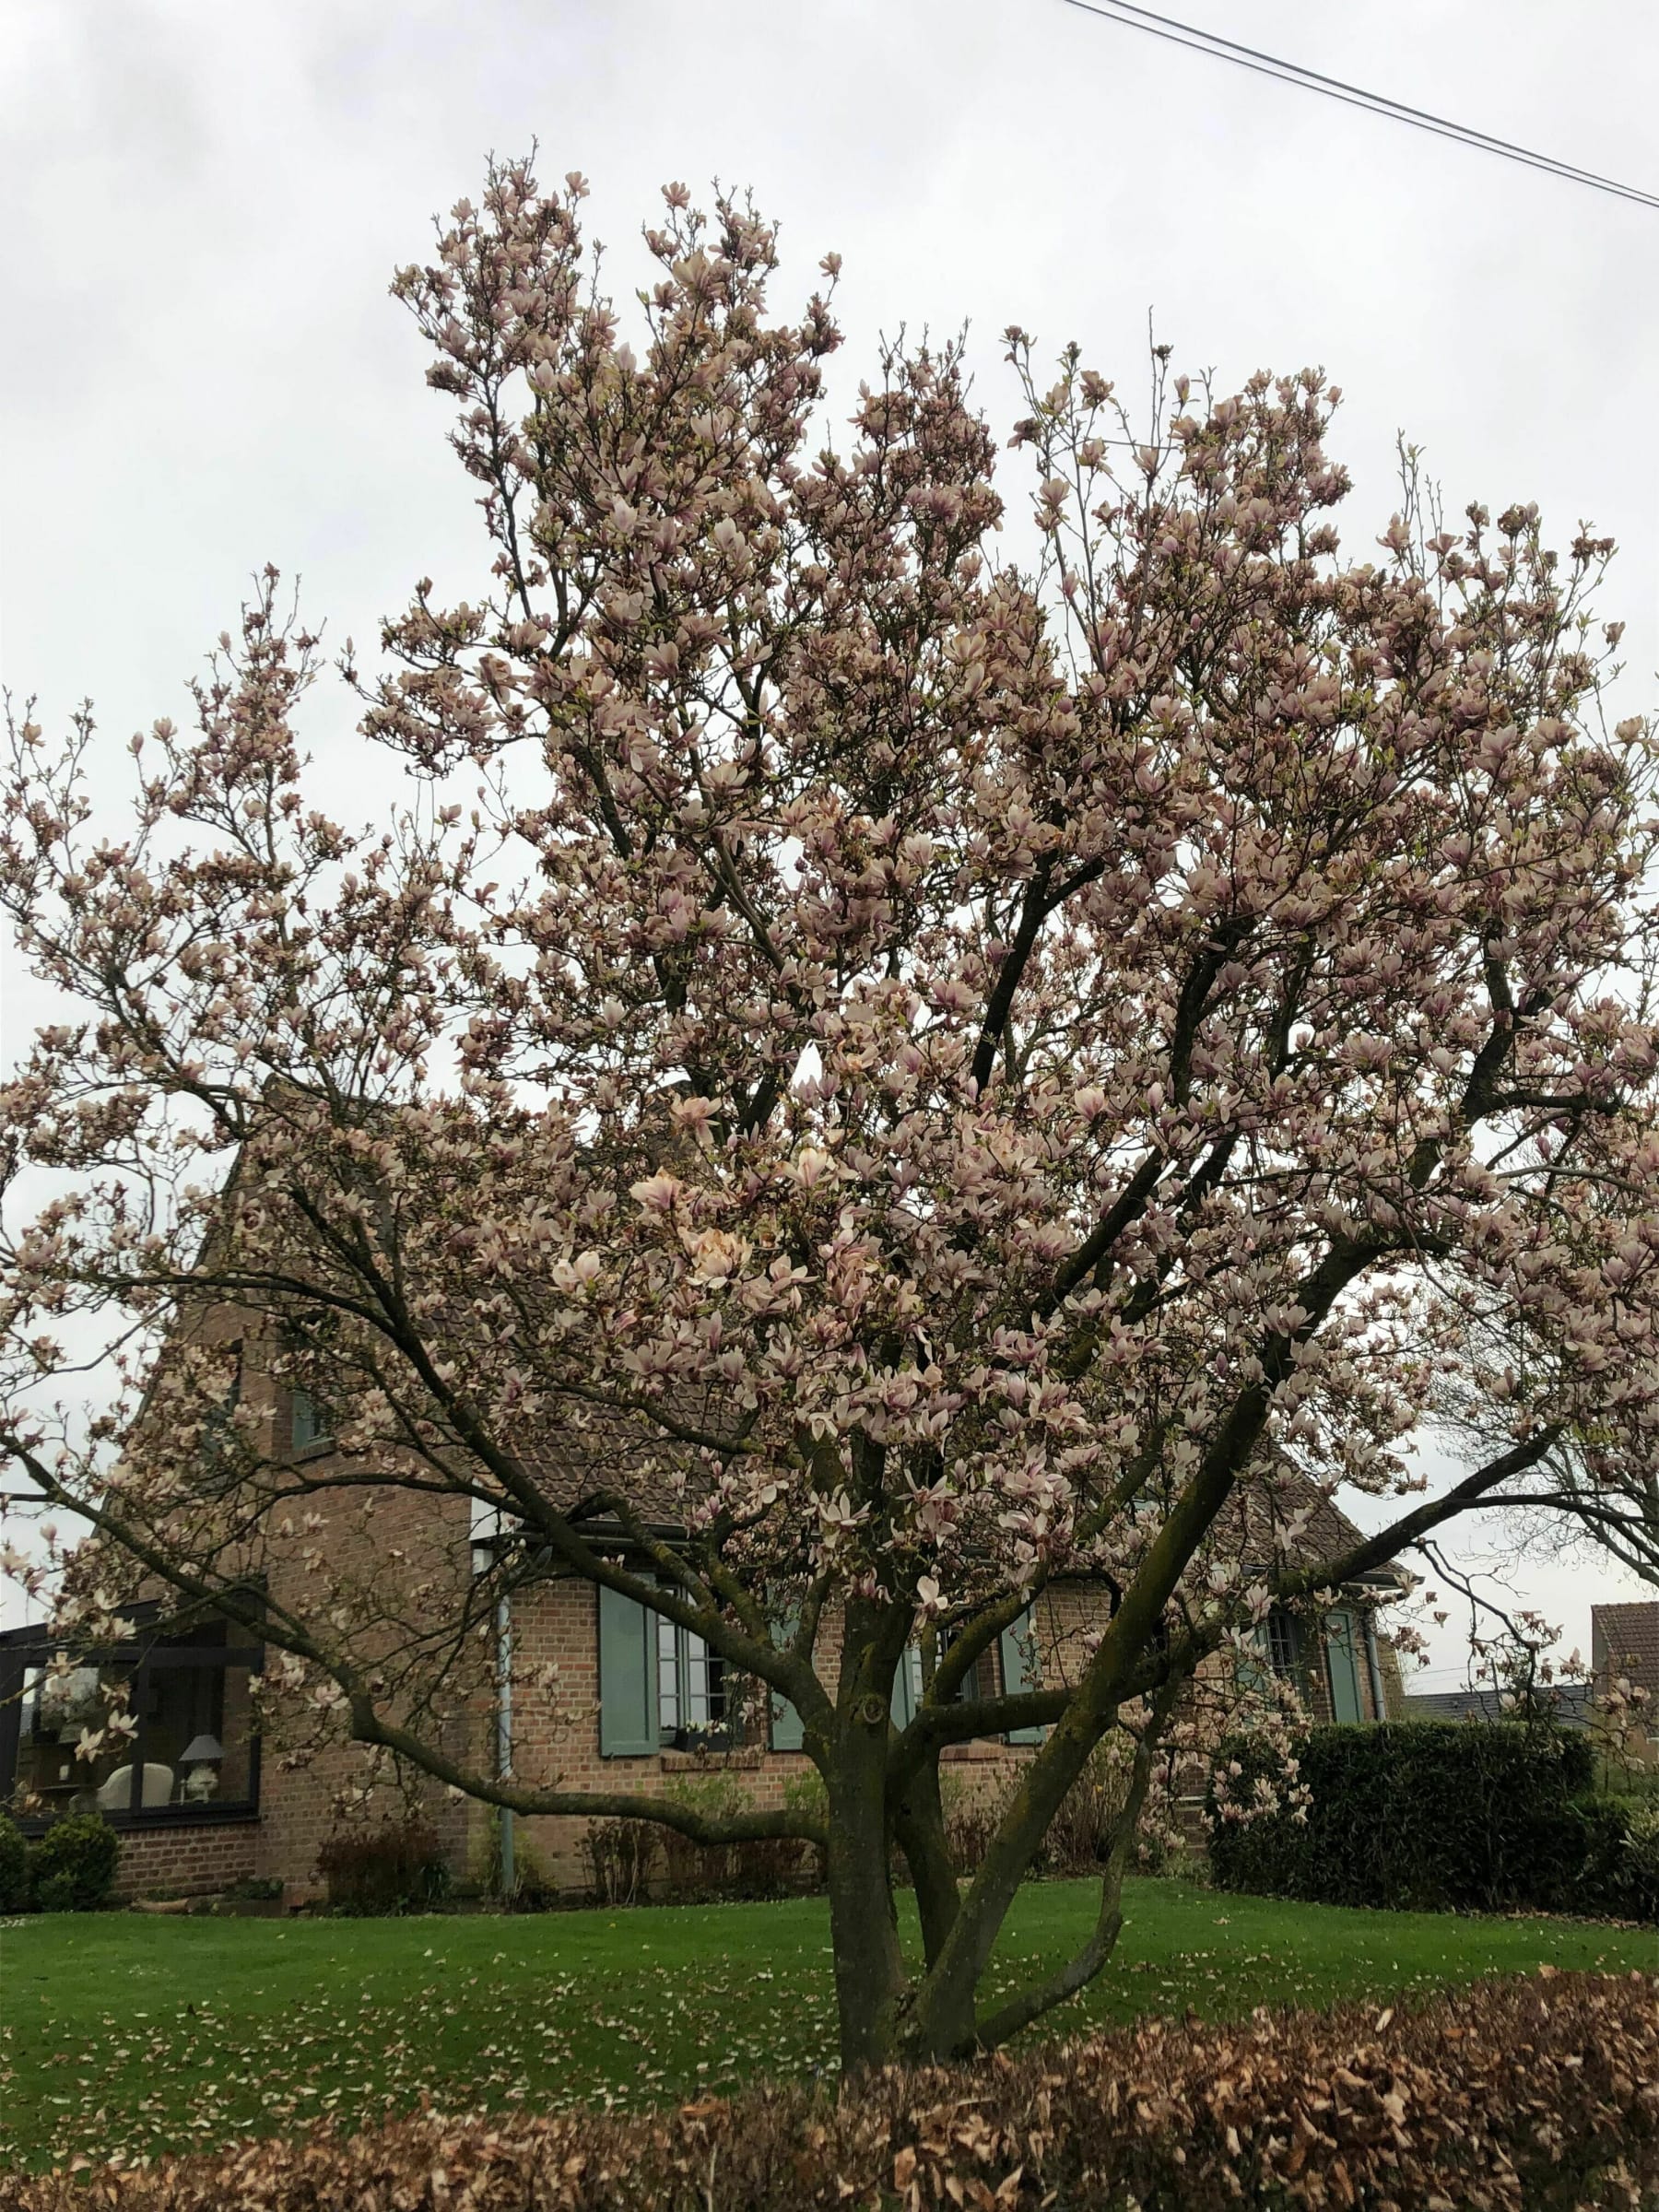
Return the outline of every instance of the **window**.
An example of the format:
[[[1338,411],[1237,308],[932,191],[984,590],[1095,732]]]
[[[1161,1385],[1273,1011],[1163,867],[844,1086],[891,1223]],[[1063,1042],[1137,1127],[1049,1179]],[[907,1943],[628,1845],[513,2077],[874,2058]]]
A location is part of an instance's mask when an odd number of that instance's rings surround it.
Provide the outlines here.
[[[85,1809],[119,1767],[131,1763],[127,1739],[116,1735],[108,1748],[90,1760],[77,1756],[76,1747],[84,1731],[100,1731],[110,1714],[125,1705],[132,1688],[130,1668],[83,1664],[60,1672],[43,1653],[22,1668],[19,1732],[13,1783],[26,1806],[38,1801],[42,1811]]]
[[[1273,1677],[1292,1686],[1304,1700],[1309,1690],[1300,1625],[1295,1615],[1276,1605],[1265,1618],[1247,1633],[1247,1650],[1239,1656],[1236,1675],[1240,1687],[1262,1696],[1270,1692]]]
[[[235,1362],[227,1389],[219,1403],[207,1411],[203,1427],[201,1463],[205,1485],[215,1494],[222,1494],[239,1481],[243,1468],[234,1418],[241,1400],[242,1374],[242,1347],[239,1342],[230,1347]]]
[[[924,1692],[920,1647],[911,1644],[901,1653],[894,1677],[890,1701],[891,1715],[894,1725],[901,1730],[909,1725],[922,1703]]]
[[[732,1739],[736,1713],[730,1671],[701,1638],[654,1613],[624,1594],[600,1586],[597,1598],[600,1749],[603,1757],[644,1756],[664,1748],[724,1745]]]
[[[258,1744],[253,1724],[252,1684],[264,1658],[258,1648],[229,1641],[229,1624],[218,1622],[165,1644],[147,1640],[94,1653],[69,1654],[67,1665],[36,1629],[0,1638],[0,1796],[11,1798],[26,1823],[66,1812],[95,1811],[118,1821],[144,1818],[158,1822],[251,1812],[257,1801]],[[79,1754],[84,1731],[98,1735],[113,1714],[122,1724],[90,1759]]]
[[[805,1729],[800,1714],[790,1700],[774,1692],[767,1700],[770,1722],[770,1747],[775,1751],[799,1751],[805,1748]],[[781,1643],[792,1642],[800,1629],[798,1609],[790,1606],[773,1624],[773,1634]]]
[[[724,1734],[726,1720],[725,1664],[721,1655],[710,1652],[703,1639],[659,1615],[656,1620],[658,1735],[665,1747],[689,1747]]]
[[[312,1393],[297,1386],[291,1393],[290,1436],[292,1449],[297,1452],[331,1440],[335,1430],[335,1418],[332,1410]]]
[[[1325,1622],[1325,1648],[1333,1721],[1341,1724],[1357,1724],[1364,1718],[1359,1681],[1357,1625],[1353,1614],[1344,1609],[1331,1613]]]
[[[1041,1660],[1036,1642],[1034,1609],[1029,1607],[1017,1622],[1002,1632],[999,1641],[1005,1695],[1016,1695],[1041,1688]],[[1014,1744],[1037,1744],[1046,1739],[1047,1728],[1040,1724],[1007,1731],[1007,1740]]]

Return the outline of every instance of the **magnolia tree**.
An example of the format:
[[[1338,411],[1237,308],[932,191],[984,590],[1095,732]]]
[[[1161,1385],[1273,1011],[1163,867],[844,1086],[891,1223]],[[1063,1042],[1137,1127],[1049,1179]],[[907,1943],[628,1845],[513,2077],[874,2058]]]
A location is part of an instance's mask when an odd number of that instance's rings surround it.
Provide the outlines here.
[[[445,606],[422,582],[359,687],[365,739],[405,767],[408,797],[355,833],[309,803],[293,712],[321,662],[265,584],[197,693],[197,726],[135,738],[135,796],[118,839],[94,842],[90,722],[60,750],[14,725],[3,888],[25,954],[67,1005],[4,1090],[6,1161],[49,1194],[6,1238],[4,1441],[18,1472],[100,1532],[61,1603],[87,1630],[147,1576],[247,1621],[360,1741],[501,1807],[656,1818],[704,1840],[806,1834],[825,1845],[844,2061],[994,2044],[1080,1987],[1111,1952],[1124,1858],[1185,1683],[1267,1613],[1370,1571],[1512,1488],[1641,1521],[1659,1431],[1651,733],[1597,711],[1616,640],[1586,610],[1610,547],[1582,534],[1558,560],[1528,507],[1444,532],[1407,509],[1369,559],[1344,559],[1331,517],[1347,486],[1324,442],[1338,394],[1313,371],[1223,397],[1156,367],[1149,429],[1070,350],[1045,384],[1020,331],[1007,338],[1025,407],[1007,441],[1035,466],[1030,560],[1002,557],[994,445],[954,348],[888,348],[839,444],[823,423],[830,302],[771,320],[774,232],[735,200],[704,218],[672,186],[635,347],[595,287],[575,178],[551,195],[510,164],[394,284],[429,346],[489,545],[480,596]],[[798,1712],[827,1809],[715,1814],[640,1794],[529,1786],[454,1745],[433,1685],[529,1560],[635,1598]],[[1093,1936],[1063,1971],[988,2006],[977,1994],[1006,1912],[1066,1793],[1106,1738],[1125,1742],[1131,1774]],[[476,1580],[343,1566],[330,1516],[386,1492],[418,1497],[461,1542],[475,1507],[509,1530]],[[1059,1577],[1113,1592],[1067,1679],[963,1699],[978,1658]],[[1227,1534],[1286,1468],[1396,1504],[1358,1549],[1314,1561]],[[971,1879],[952,1877],[940,1815],[940,1753],[961,1738],[1043,1729]],[[335,1417],[335,1455],[293,1460],[229,1382],[208,1317],[228,1308]],[[1472,1443],[1461,1479],[1412,1503],[1408,1439],[1444,1407]],[[120,1382],[88,1423],[53,1380],[99,1359]],[[892,1904],[896,1856],[915,1884],[925,1958],[907,1965]],[[925,1692],[906,1725],[892,1720],[894,1670],[919,1637]]]

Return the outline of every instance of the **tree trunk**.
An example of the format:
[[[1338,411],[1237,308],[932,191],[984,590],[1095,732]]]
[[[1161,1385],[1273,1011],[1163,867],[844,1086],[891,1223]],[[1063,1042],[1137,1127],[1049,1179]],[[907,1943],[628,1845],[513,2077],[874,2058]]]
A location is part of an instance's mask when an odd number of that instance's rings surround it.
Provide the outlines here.
[[[1024,1879],[1058,1806],[1104,1729],[1078,1699],[1022,1778],[978,1874],[970,1884],[936,1960],[933,1960],[916,2007],[915,2033],[920,2055],[943,2058],[971,2051],[977,2044],[976,1995],[978,1985],[1019,1884]]]
[[[938,1956],[955,1921],[959,1902],[959,1885],[949,1854],[943,1813],[936,1752],[925,1759],[908,1785],[895,1813],[895,1830],[914,1886],[925,1962],[930,1969]]]
[[[908,1981],[900,1949],[889,1865],[886,1796],[887,1715],[882,1710],[878,1726],[854,1713],[841,1717],[836,1759],[829,1774],[828,1878],[842,2075],[849,2077],[892,2057]]]

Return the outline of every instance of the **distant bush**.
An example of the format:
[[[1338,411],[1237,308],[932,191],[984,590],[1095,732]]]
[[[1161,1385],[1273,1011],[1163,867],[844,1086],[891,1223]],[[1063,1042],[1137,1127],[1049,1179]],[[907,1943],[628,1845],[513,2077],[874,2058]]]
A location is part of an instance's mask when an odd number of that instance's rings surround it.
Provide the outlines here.
[[[56,1821],[29,1851],[29,1882],[32,1903],[41,1912],[86,1912],[99,1910],[109,1901],[114,1886],[120,1846],[116,1831],[97,1814],[74,1814]]]
[[[1303,1818],[1287,1806],[1242,1818],[1263,1790],[1282,1797],[1288,1779],[1265,1737],[1245,1734],[1226,1744],[1209,1794],[1211,1874],[1219,1887],[1353,1906],[1431,1910],[1542,1909],[1645,1918],[1641,1837],[1624,1851],[1626,1810],[1602,1800],[1576,1798],[1591,1783],[1594,1754],[1587,1739],[1508,1724],[1431,1722],[1316,1727],[1299,1742],[1300,1776],[1312,1794]]]
[[[0,1912],[11,1913],[23,1910],[29,1900],[29,1877],[28,1843],[14,1822],[4,1814],[0,1814]]]
[[[352,1916],[389,1916],[429,1910],[448,1898],[452,1879],[435,1832],[425,1822],[411,1820],[337,1832],[318,1850],[317,1867],[326,1885],[329,1903],[335,1912]]]
[[[803,2084],[760,2087],[731,2100],[709,2097],[633,2118],[586,2111],[453,2119],[431,2112],[344,2139],[327,2128],[155,2165],[0,2176],[0,2205],[18,2212],[217,2212],[232,2203],[269,2212],[319,2212],[330,2206],[394,2206],[410,2212],[840,2212],[846,2206],[1077,2212],[1235,2212],[1236,2207],[1393,2206],[1393,2212],[1545,2212],[1649,2203],[1659,2175],[1659,1978],[1549,1974],[1535,1978],[1489,1983],[1379,2013],[1374,2004],[1196,2027],[1159,2019],[1067,2046],[947,2068],[883,2071],[830,2096]]]

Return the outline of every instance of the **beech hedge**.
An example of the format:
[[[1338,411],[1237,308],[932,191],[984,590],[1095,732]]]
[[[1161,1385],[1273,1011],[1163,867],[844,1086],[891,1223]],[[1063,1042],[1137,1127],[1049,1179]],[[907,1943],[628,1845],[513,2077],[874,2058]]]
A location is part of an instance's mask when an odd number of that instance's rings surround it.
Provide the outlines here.
[[[1589,1739],[1503,1723],[1414,1723],[1314,1727],[1298,1745],[1300,1777],[1312,1793],[1304,1819],[1283,1808],[1241,1820],[1229,1818],[1228,1805],[1249,1804],[1259,1783],[1279,1791],[1284,1781],[1276,1752],[1261,1735],[1241,1735],[1228,1745],[1209,1797],[1211,1869],[1219,1887],[1336,1904],[1390,1909],[1489,1911],[1526,1908],[1636,1919],[1659,1918],[1659,1858],[1637,1805],[1586,1796],[1594,1773]]]
[[[839,2102],[804,2087],[769,2088],[632,2119],[590,2112],[448,2117],[430,2112],[344,2140],[325,2129],[147,2167],[0,2176],[0,2212],[838,2212],[867,2206],[907,2212],[1219,2212],[1243,2205],[1409,2212],[1568,2212],[1568,2207],[1641,2206],[1659,2183],[1659,1977],[1555,1974],[1544,1968],[1535,1979],[1490,1983],[1406,2006],[1254,2016],[1240,2024],[1152,2021],[1079,2042],[958,2067],[874,2075]]]

